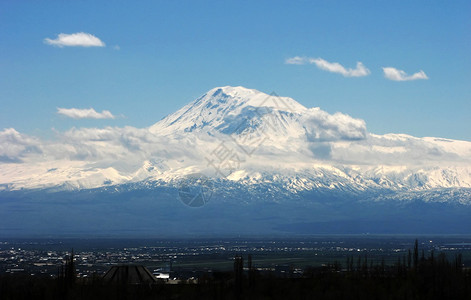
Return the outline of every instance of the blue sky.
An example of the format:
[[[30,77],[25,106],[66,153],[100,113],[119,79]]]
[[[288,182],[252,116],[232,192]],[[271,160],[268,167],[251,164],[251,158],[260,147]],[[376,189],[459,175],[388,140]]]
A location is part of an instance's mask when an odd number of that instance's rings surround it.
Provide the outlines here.
[[[437,136],[471,141],[471,1],[301,1],[297,2],[247,1],[74,1],[5,1],[0,2],[0,129],[13,128],[22,133],[47,137],[57,130],[66,130],[72,127],[134,126],[146,128],[215,86],[239,85],[294,98],[306,107],[319,107],[331,113],[339,111],[366,121],[368,131],[374,133],[405,133],[417,136]],[[59,47],[46,43],[45,39],[57,39],[59,34],[72,34],[81,32],[91,34],[104,43],[104,47]],[[365,76],[351,77],[319,68],[313,61],[320,58],[329,63],[337,62],[347,69],[354,69],[360,61],[369,71]],[[99,113],[107,109],[116,119],[72,119],[58,113],[58,108],[94,109]],[[396,81],[385,78],[383,67],[392,67],[411,75],[422,70],[428,79]],[[305,64],[290,64],[286,61],[295,57],[303,58]]]

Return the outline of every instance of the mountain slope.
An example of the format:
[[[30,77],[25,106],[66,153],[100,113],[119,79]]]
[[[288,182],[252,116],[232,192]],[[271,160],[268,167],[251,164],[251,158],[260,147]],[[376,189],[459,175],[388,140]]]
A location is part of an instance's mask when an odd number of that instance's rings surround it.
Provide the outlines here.
[[[69,235],[129,235],[186,236],[224,234],[361,233],[471,233],[471,142],[430,137],[420,138],[402,134],[379,135],[368,132],[365,121],[340,113],[330,114],[318,108],[307,108],[290,98],[271,95],[241,87],[220,87],[209,91],[194,101],[148,128],[75,128],[58,134],[56,140],[43,141],[8,128],[0,134],[0,177],[0,235],[7,236],[64,234]]]
[[[45,143],[30,137],[24,137],[13,129],[7,132],[24,147],[37,150],[24,152],[0,166],[0,188],[5,190],[50,188],[72,190],[104,187],[137,182],[157,182],[170,183],[195,173],[202,173],[209,177],[247,185],[270,183],[293,193],[319,189],[349,193],[359,193],[371,190],[387,190],[401,193],[456,188],[471,188],[471,143],[438,138],[418,138],[402,134],[375,135],[367,132],[365,121],[340,113],[330,114],[318,108],[307,108],[290,98],[267,94],[251,89],[227,86],[212,89],[197,99],[148,128],[140,129],[130,127],[97,129],[73,129],[63,134],[57,143]],[[35,146],[24,145],[27,141]]]
[[[266,114],[268,109],[283,109],[294,113],[301,114],[307,110],[306,108],[291,98],[283,97],[273,97],[258,91],[241,87],[226,87],[212,89],[194,101],[150,127],[150,131],[155,134],[164,135],[180,134],[184,132],[192,132],[211,131],[215,129],[222,132],[227,132],[236,122],[236,118],[242,119],[247,118],[251,119],[258,114]]]

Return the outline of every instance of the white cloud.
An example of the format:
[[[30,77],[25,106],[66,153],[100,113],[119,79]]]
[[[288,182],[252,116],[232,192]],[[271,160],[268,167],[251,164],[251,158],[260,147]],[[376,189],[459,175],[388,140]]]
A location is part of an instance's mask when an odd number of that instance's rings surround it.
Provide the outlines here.
[[[291,64],[302,65],[307,63],[314,64],[320,69],[334,73],[338,73],[346,77],[361,77],[366,76],[370,74],[370,70],[364,66],[362,62],[357,62],[356,69],[348,68],[348,69],[336,62],[329,62],[321,58],[311,58],[295,56],[291,58],[286,59],[285,64]]]
[[[457,150],[445,144],[441,145],[435,141],[401,134],[388,134],[384,135],[368,134],[366,139],[344,143],[330,143],[333,145],[332,154],[332,160],[340,163],[345,162],[353,164],[360,164],[373,166],[378,165],[393,165],[407,167],[416,166],[431,167],[443,166],[447,167],[459,165],[470,165],[471,161],[468,154],[464,151]],[[471,151],[471,143],[463,142],[467,144],[467,151]],[[454,141],[448,143],[464,143],[461,141]]]
[[[305,124],[306,134],[309,141],[318,142],[350,140],[360,140],[365,139],[367,135],[366,124],[364,120],[352,118],[348,115],[340,113],[330,114],[318,108],[311,108],[305,116],[303,122]]]
[[[81,32],[77,33],[70,34],[60,33],[56,39],[45,38],[44,41],[47,44],[59,47],[69,46],[67,47],[104,47],[105,43],[95,36],[88,33]]]
[[[41,142],[37,139],[21,133],[12,128],[7,128],[0,132],[0,162],[15,163],[22,162],[22,159],[29,154],[39,154],[42,152],[40,148]]]
[[[307,61],[307,59],[303,57],[295,56],[296,57],[289,58],[285,60],[286,65],[287,64],[291,64],[302,65],[306,63]]]
[[[73,128],[65,132],[57,132],[57,141],[47,147],[47,152],[49,156],[58,159],[70,160],[102,165],[111,166],[118,169],[127,164],[129,170],[134,170],[140,166],[144,160],[158,158],[175,161],[184,158],[184,161],[191,164],[200,162],[202,157],[207,153],[207,148],[198,147],[194,144],[186,144],[181,141],[153,134],[146,128],[138,128],[127,126],[122,128],[118,127],[92,128]]]
[[[102,185],[103,180],[111,178],[113,182],[146,179],[150,172],[164,180],[198,170],[202,172],[208,169],[208,165],[204,158],[208,156],[208,151],[215,149],[223,142],[229,146],[233,140],[222,135],[212,136],[206,134],[171,137],[162,136],[151,132],[148,128],[136,128],[127,126],[123,128],[116,127],[94,128],[73,128],[65,132],[56,132],[56,139],[42,140],[20,133],[13,129],[0,130],[0,185],[5,183],[20,187],[56,186],[60,184],[75,184],[79,187],[97,187]],[[306,137],[284,143],[265,143],[250,157],[245,157],[240,168],[247,170],[280,169],[278,157],[282,157],[286,167],[291,169],[294,165],[304,168],[310,168],[321,160],[336,166],[344,164],[353,165],[355,170],[361,167],[384,165],[410,167],[445,166],[470,164],[469,152],[471,148],[471,143],[465,142],[466,151],[455,152],[446,142],[443,147],[433,141],[402,135],[388,135],[380,136],[367,133],[364,121],[339,113],[332,115],[315,107],[310,110],[302,120],[306,130]],[[169,168],[169,172],[155,169],[155,165],[146,166],[146,161],[160,161]],[[101,174],[106,177],[94,178],[95,174]],[[120,174],[109,173],[115,169]]]
[[[346,77],[360,77],[369,75],[370,73],[369,69],[366,68],[361,62],[357,62],[356,68],[354,69],[349,68],[347,69],[340,64],[336,62],[332,63],[325,60],[321,58],[316,58],[318,59],[309,59],[310,63],[314,63],[319,68],[323,70],[335,73],[338,73]]]
[[[395,68],[391,67],[383,67],[384,76],[388,79],[396,81],[408,81],[422,79],[428,79],[428,77],[425,73],[424,71],[420,70],[419,72],[415,73],[412,75],[407,75],[407,73],[402,70],[399,70]]]
[[[57,113],[74,119],[86,119],[84,118],[93,119],[114,119],[115,117],[111,112],[107,110],[103,110],[101,113],[97,112],[92,108],[87,109],[69,108],[57,108]]]

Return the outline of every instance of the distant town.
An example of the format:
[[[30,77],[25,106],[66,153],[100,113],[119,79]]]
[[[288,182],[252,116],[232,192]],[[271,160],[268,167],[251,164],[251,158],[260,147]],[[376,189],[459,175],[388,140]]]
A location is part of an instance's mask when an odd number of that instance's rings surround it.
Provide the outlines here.
[[[354,237],[324,237],[293,239],[264,239],[260,241],[253,239],[244,240],[240,239],[211,240],[198,239],[186,241],[170,240],[108,240],[86,239],[13,240],[0,240],[0,273],[22,273],[34,276],[43,275],[56,276],[65,259],[74,251],[76,274],[79,278],[86,278],[95,275],[102,275],[113,265],[133,264],[146,266],[158,279],[187,280],[196,278],[204,273],[232,270],[235,255],[252,256],[254,268],[261,272],[270,273],[276,276],[300,276],[307,267],[317,267],[336,262],[344,265],[348,257],[357,257],[367,254],[371,260],[382,261],[389,265],[393,265],[413,247],[414,239],[407,237],[389,239],[378,237],[356,236]],[[446,253],[451,257],[458,253],[463,254],[463,267],[467,268],[471,267],[471,239],[438,237],[428,237],[420,240],[420,246],[427,254],[432,251]]]
[[[206,239],[202,238],[170,239],[116,239],[108,238],[96,239],[4,239],[0,241],[0,296],[4,299],[225,299],[313,299],[464,299],[471,296],[471,236],[421,236],[417,238],[410,236],[374,236],[365,234],[349,236],[311,236],[299,237]]]

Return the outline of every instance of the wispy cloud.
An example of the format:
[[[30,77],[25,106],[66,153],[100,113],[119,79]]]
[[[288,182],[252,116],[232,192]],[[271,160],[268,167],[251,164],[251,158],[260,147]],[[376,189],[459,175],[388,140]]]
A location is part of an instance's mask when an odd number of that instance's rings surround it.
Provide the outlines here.
[[[335,62],[329,62],[321,58],[316,58],[302,57],[297,56],[290,58],[286,59],[285,64],[294,64],[298,65],[309,64],[314,64],[320,69],[334,73],[338,73],[346,77],[361,77],[366,76],[370,74],[370,70],[364,66],[362,62],[358,62],[355,69],[350,68],[346,68],[339,63]]]
[[[104,47],[105,43],[95,36],[88,33],[80,32],[78,33],[74,33],[70,34],[60,33],[55,39],[45,38],[44,41],[47,44],[59,47]]]
[[[370,73],[369,69],[366,68],[361,62],[357,62],[356,68],[354,69],[349,68],[347,69],[340,64],[336,62],[332,63],[320,58],[317,59],[311,59],[310,62],[316,64],[317,67],[323,70],[329,71],[330,72],[337,73],[341,74],[346,77],[360,77],[369,75]]]
[[[294,56],[296,57],[289,58],[285,60],[285,63],[288,64],[302,65],[307,63],[307,58],[298,56]]]
[[[92,108],[87,109],[69,108],[57,108],[57,113],[65,116],[68,117],[76,119],[114,119],[115,117],[111,112],[107,110],[103,110],[101,113],[97,112]]]
[[[428,79],[428,77],[425,73],[425,72],[421,70],[418,72],[411,75],[407,75],[407,73],[402,70],[399,70],[395,68],[391,67],[383,67],[383,70],[385,78],[396,81],[407,81],[423,79],[424,80]]]

